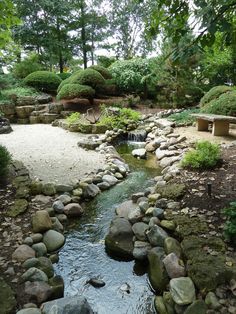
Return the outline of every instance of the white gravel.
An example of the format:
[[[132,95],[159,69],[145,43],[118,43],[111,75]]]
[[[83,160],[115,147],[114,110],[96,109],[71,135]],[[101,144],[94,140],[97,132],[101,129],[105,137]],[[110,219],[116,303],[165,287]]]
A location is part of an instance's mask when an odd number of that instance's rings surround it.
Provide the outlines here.
[[[31,178],[37,178],[46,182],[53,182],[63,184],[67,184],[71,183],[76,179],[80,179],[88,173],[95,172],[98,168],[102,168],[104,166],[105,162],[104,156],[94,151],[87,151],[77,146],[78,139],[87,136],[82,134],[69,132],[57,127],[52,127],[51,125],[39,124],[33,125],[12,125],[13,131],[9,134],[0,134],[0,144],[5,145],[12,155],[14,159],[22,161],[28,168],[30,172]]]

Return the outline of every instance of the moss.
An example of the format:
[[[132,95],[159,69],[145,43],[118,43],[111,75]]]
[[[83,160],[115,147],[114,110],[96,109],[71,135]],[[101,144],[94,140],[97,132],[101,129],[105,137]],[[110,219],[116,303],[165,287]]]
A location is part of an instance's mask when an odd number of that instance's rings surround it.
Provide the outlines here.
[[[86,69],[82,71],[80,71],[75,75],[72,76],[70,82],[73,84],[87,85],[95,89],[96,89],[97,86],[102,85],[105,83],[105,80],[101,74],[95,70],[91,69]]]
[[[84,98],[88,98],[90,99],[94,97],[95,93],[94,89],[89,86],[82,85],[78,84],[67,84],[63,86],[62,87],[57,95],[58,99],[65,99]]]
[[[95,70],[100,73],[103,77],[105,79],[111,79],[112,77],[112,76],[109,70],[106,68],[100,65],[93,65],[88,68]]]
[[[57,74],[47,71],[37,71],[28,75],[24,80],[24,82],[25,84],[35,88],[41,90],[49,92],[53,92],[56,91],[62,80],[59,78]]]
[[[185,185],[183,184],[171,183],[164,186],[156,187],[156,192],[162,195],[160,196],[163,198],[165,198],[175,200],[176,200],[182,197],[185,193]]]
[[[223,94],[234,90],[233,88],[228,86],[222,85],[220,86],[216,86],[211,89],[201,98],[200,102],[200,106],[202,107],[209,103],[211,101],[218,98],[219,96]]]
[[[13,202],[15,203],[9,207],[11,208],[7,211],[7,215],[11,217],[15,217],[26,211],[28,207],[28,202],[24,199],[17,199]]]
[[[183,215],[175,215],[174,214],[173,219],[177,227],[176,228],[176,233],[177,233],[179,237],[183,238],[190,235],[197,235],[202,234],[206,232],[208,232],[208,226],[206,222],[197,217],[193,217],[191,218],[187,216]]]
[[[17,303],[15,298],[14,293],[10,286],[1,278],[0,279],[0,301],[1,307],[0,309],[1,313],[8,314],[15,312],[15,310],[14,312]]]

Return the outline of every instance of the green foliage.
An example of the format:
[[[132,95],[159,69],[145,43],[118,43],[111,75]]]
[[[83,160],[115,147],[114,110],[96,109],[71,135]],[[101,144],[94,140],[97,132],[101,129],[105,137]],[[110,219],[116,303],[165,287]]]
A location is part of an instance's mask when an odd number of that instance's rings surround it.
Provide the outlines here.
[[[42,67],[38,62],[37,58],[34,58],[34,56],[31,56],[20,62],[15,64],[12,71],[13,71],[14,76],[18,78],[23,79],[30,74],[34,72],[42,70]]]
[[[162,195],[160,197],[174,200],[177,200],[181,198],[185,193],[186,188],[184,184],[172,183],[170,183],[164,186],[159,186],[156,188],[156,192]]]
[[[140,120],[141,116],[139,112],[136,111],[129,108],[125,108],[113,107],[111,108],[115,108],[115,111],[111,110],[103,105],[101,107],[101,112],[102,114],[100,119],[98,123],[98,125],[105,125],[108,129],[121,128],[121,129],[127,126],[128,124],[133,122],[136,123]]]
[[[67,78],[61,81],[61,82],[57,89],[57,93],[59,93],[59,92],[64,85],[70,84],[71,78],[70,76],[69,78]]]
[[[52,92],[56,91],[61,82],[61,80],[58,76],[57,74],[47,71],[37,71],[30,74],[24,79],[24,83],[37,89],[48,92]]]
[[[236,89],[232,91],[226,92],[222,94],[216,99],[212,100],[203,107],[201,108],[201,112],[205,113],[222,115],[231,116],[236,116]]]
[[[71,81],[72,85],[73,83],[82,85],[86,85],[90,86],[95,89],[96,89],[97,86],[102,85],[105,83],[105,79],[103,77],[98,71],[91,69],[87,68],[89,69],[87,69],[80,71],[74,75],[72,75],[70,83]]]
[[[66,118],[66,120],[69,124],[70,125],[76,122],[80,119],[81,114],[78,112],[73,112],[71,115]]]
[[[62,72],[64,73],[59,73],[57,74],[63,82],[65,80],[70,77],[71,77],[71,73],[67,72]]]
[[[92,87],[84,85],[76,84],[69,84],[71,83],[64,85],[60,90],[57,96],[58,99],[67,99],[82,98],[86,98],[91,99],[94,97],[95,93],[94,89]]]
[[[147,59],[135,58],[137,59],[125,60],[121,60],[117,61],[110,66],[109,69],[112,75],[112,76],[115,80],[117,85],[121,91],[130,92],[140,92],[144,90],[145,84],[143,78],[150,73],[149,62]]]
[[[5,176],[7,171],[8,166],[11,160],[11,156],[10,154],[5,146],[0,145],[0,177]]]
[[[40,94],[33,88],[27,87],[15,87],[17,88],[13,88],[7,89],[2,91],[2,94],[8,98],[10,98],[14,95],[19,96],[36,96]]]
[[[186,153],[183,159],[181,164],[183,167],[195,169],[205,169],[212,168],[217,165],[220,159],[220,148],[218,144],[214,144],[208,141],[200,141],[196,143],[196,148]]]
[[[98,57],[98,65],[102,66],[106,68],[107,68],[113,63],[117,60],[116,59],[115,57],[99,56]]]
[[[202,107],[209,103],[211,101],[218,98],[221,94],[234,90],[232,89],[234,88],[224,85],[220,86],[216,86],[212,88],[201,98],[200,102],[200,106]]]
[[[0,74],[0,88],[1,90],[4,89],[15,87],[17,87],[21,85],[21,81],[16,78],[10,73],[8,74]]]
[[[191,116],[191,114],[195,113],[199,113],[199,109],[193,108],[195,109],[187,109],[179,113],[175,113],[168,116],[168,120],[173,121],[175,122],[177,126],[180,125],[192,125],[196,120],[196,118]]]
[[[88,68],[98,71],[101,75],[102,75],[104,79],[112,79],[112,76],[109,70],[106,68],[100,65],[93,65]]]
[[[225,230],[225,234],[227,238],[231,239],[235,237],[236,233],[236,202],[231,202],[229,205],[229,207],[223,209],[223,213],[227,218],[227,219],[224,230]]]

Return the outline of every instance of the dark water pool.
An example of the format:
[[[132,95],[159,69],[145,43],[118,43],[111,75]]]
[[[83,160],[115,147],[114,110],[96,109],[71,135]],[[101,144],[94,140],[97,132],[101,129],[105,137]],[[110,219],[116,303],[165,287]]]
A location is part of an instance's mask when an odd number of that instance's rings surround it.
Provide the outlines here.
[[[130,198],[131,194],[143,190],[152,184],[152,177],[158,175],[158,169],[152,168],[147,168],[144,160],[137,163],[136,159],[130,157],[129,152],[130,147],[126,147],[127,157],[124,150],[124,145],[117,148],[128,163],[129,161],[132,171],[126,180],[109,190],[102,193],[94,200],[88,204],[85,215],[69,229],[66,239],[66,244],[60,252],[60,260],[56,267],[56,273],[63,276],[65,283],[65,295],[72,295],[83,294],[91,305],[94,311],[100,314],[121,314],[130,313],[128,314],[154,313],[153,304],[153,294],[149,286],[145,267],[134,262],[135,261],[126,262],[115,260],[105,253],[104,239],[109,227],[111,220],[115,214],[115,209],[118,204]],[[92,277],[97,277],[105,281],[106,285],[101,288],[95,288],[85,282]],[[124,292],[121,287],[127,284],[130,286],[130,293]]]

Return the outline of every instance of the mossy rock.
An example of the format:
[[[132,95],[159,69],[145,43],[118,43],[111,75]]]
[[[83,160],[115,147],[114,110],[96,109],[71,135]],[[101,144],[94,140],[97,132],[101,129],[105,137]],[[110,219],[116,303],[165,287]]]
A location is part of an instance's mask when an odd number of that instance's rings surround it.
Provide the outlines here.
[[[156,193],[158,193],[160,194],[162,198],[172,199],[173,200],[177,200],[184,196],[186,189],[184,184],[171,183],[164,186],[156,187]]]
[[[0,280],[0,305],[1,303],[0,309],[0,313],[4,314],[8,314],[13,313],[16,306],[16,301],[13,290],[11,288],[1,277]]]
[[[173,216],[173,219],[177,227],[176,226],[176,230],[175,230],[178,236],[183,239],[184,238],[187,236],[192,235],[197,235],[202,234],[208,232],[208,226],[206,222],[197,217],[193,217],[191,218],[185,215],[176,215],[178,216]]]
[[[43,184],[42,182],[38,182],[34,181],[36,182],[32,182],[30,186],[30,191],[32,195],[37,195],[42,194]]]
[[[17,189],[21,186],[24,186],[29,185],[31,181],[30,180],[29,176],[19,176],[15,178],[12,182],[13,186]]]
[[[28,204],[27,200],[23,199],[17,199],[13,202],[15,203],[9,207],[11,208],[7,211],[7,215],[11,217],[15,217],[23,213],[27,210],[28,206]]]

